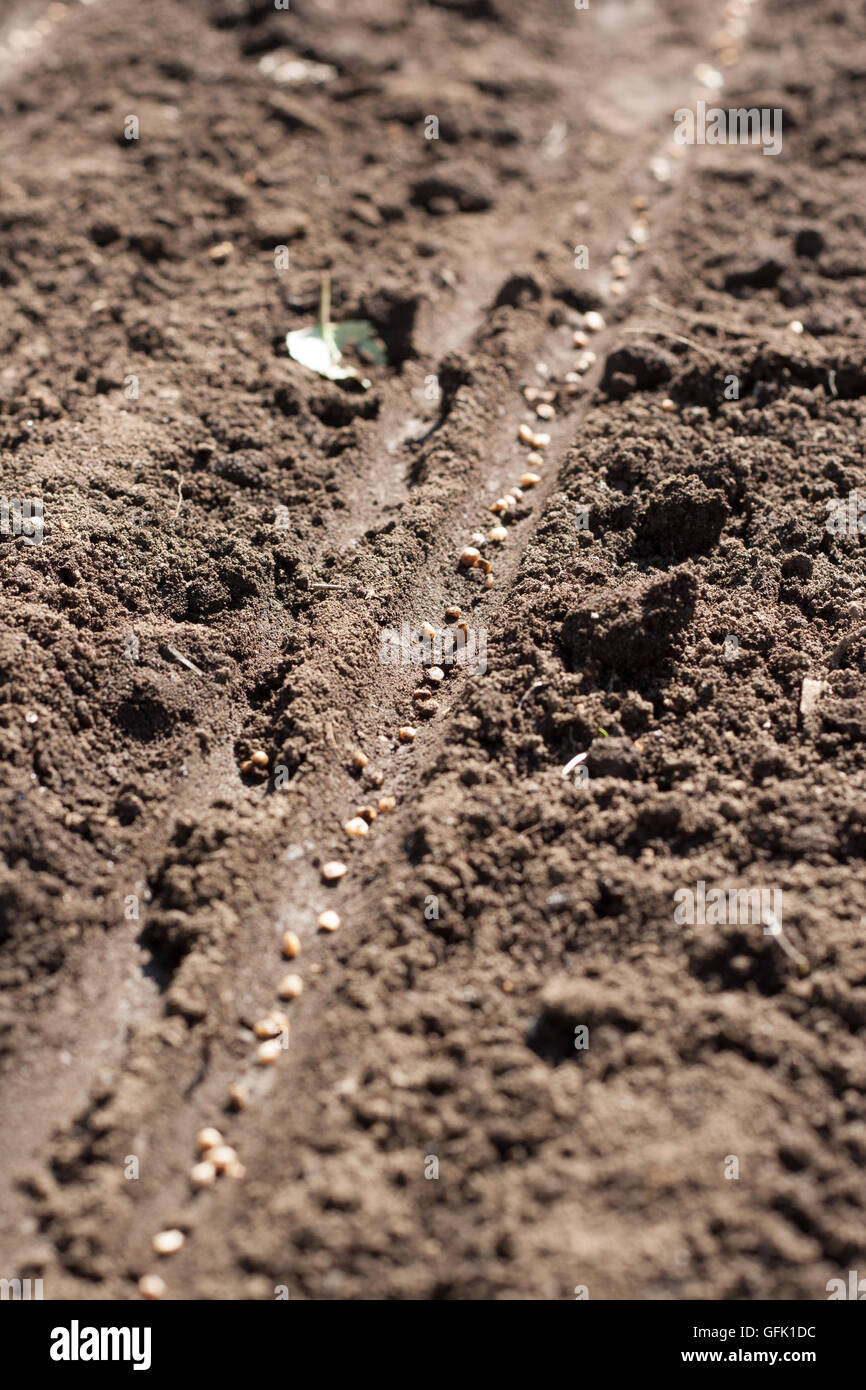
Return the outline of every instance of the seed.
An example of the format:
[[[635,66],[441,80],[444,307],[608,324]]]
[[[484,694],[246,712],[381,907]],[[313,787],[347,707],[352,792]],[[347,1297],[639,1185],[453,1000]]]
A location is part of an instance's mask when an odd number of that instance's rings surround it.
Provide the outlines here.
[[[624,296],[626,292],[626,288],[621,280],[615,280],[610,287],[610,293],[616,297],[620,297]]]
[[[601,332],[605,327],[605,321],[601,313],[594,311],[588,311],[584,316],[584,324],[587,330],[591,332]]]
[[[489,575],[492,568],[491,562],[488,560],[481,560],[479,563],[479,569],[481,569],[485,575]]]
[[[526,459],[527,464],[534,468],[543,466],[544,461],[542,455],[538,453],[530,453]]]
[[[365,753],[361,749],[356,749],[352,755],[352,764],[355,769],[362,770],[367,767],[369,760]]]
[[[267,753],[261,750],[257,750],[251,754],[250,762],[257,767],[267,767],[269,761]]]
[[[260,1065],[272,1065],[278,1061],[282,1049],[281,1043],[279,1038],[272,1038],[260,1043],[256,1052],[256,1062]]]
[[[379,811],[385,814],[392,813],[396,807],[396,798],[392,796],[384,796],[379,799],[378,806]]]
[[[460,559],[461,566],[470,568],[476,565],[480,558],[480,553],[476,548],[470,547],[466,547],[461,554]]]
[[[641,195],[634,195],[631,200],[631,206],[634,211],[638,212],[645,211],[648,207],[648,202],[645,196]]]
[[[228,1094],[228,1103],[233,1109],[238,1111],[243,1110],[247,1106],[249,1099],[249,1095],[245,1086],[239,1082],[235,1082],[229,1087]]]
[[[574,332],[573,337],[573,345],[578,348],[585,348],[588,344],[589,339],[585,333],[579,330]]]
[[[302,947],[300,939],[295,932],[289,930],[284,933],[282,944],[282,949],[283,953],[287,958],[294,959],[301,953]]]
[[[804,326],[801,321],[795,320],[788,323],[789,330],[796,334],[802,334],[804,331]]]
[[[278,996],[282,999],[288,1000],[295,999],[300,996],[303,990],[303,979],[297,974],[287,974],[280,982],[277,990]]]
[[[502,513],[508,510],[508,504],[504,498],[500,498],[494,503],[490,505],[489,510],[494,513]]]
[[[205,1160],[194,1165],[190,1170],[189,1176],[193,1186],[201,1188],[212,1186],[215,1180],[217,1171],[213,1161]]]
[[[445,618],[449,621],[454,621],[460,617],[461,611],[459,607],[453,606],[445,609]]]
[[[673,411],[676,409],[675,402],[670,398],[664,398],[661,403],[661,409],[667,412]]]
[[[425,621],[420,627],[420,631],[425,639],[431,641],[435,639],[436,635],[436,631],[434,627]]]
[[[141,1277],[138,1282],[138,1289],[143,1298],[150,1300],[159,1300],[165,1295],[167,1287],[163,1279],[159,1275],[148,1274]]]
[[[553,418],[555,415],[555,410],[553,406],[543,402],[536,407],[536,413],[539,418],[547,420]]]
[[[321,913],[317,920],[317,924],[320,930],[330,932],[334,932],[339,929],[341,922],[339,915],[334,910],[326,910]]]
[[[384,773],[379,770],[371,770],[367,775],[367,780],[370,786],[375,787],[380,787],[384,781]]]
[[[369,825],[361,816],[355,816],[346,822],[343,828],[345,833],[351,837],[361,837],[366,836],[369,832]]]
[[[213,1127],[205,1127],[198,1132],[196,1139],[196,1143],[199,1151],[204,1152],[220,1145],[223,1141],[222,1136],[219,1130]]]
[[[321,867],[321,876],[327,881],[336,881],[343,877],[347,871],[347,866],[340,861],[329,861]]]
[[[645,244],[648,240],[649,234],[649,230],[645,223],[641,222],[635,222],[630,229],[629,235],[631,240],[637,245]]]
[[[496,526],[491,529],[489,533],[489,537],[492,542],[500,543],[506,540],[508,536],[508,532],[506,528],[501,526]]]
[[[445,678],[445,673],[442,668],[434,666],[429,668],[425,673],[426,679],[434,685],[440,684]]]
[[[556,398],[556,394],[554,390],[549,390],[539,392],[539,396],[538,398],[541,402],[548,403],[555,403]]]
[[[356,814],[371,823],[376,818],[377,814],[376,810],[371,805],[367,804],[359,808]]]
[[[432,718],[438,712],[439,706],[435,700],[429,700],[418,707],[418,714],[424,718]]]
[[[225,1170],[227,1177],[233,1180],[240,1180],[244,1178],[246,1174],[246,1169],[242,1163],[236,1158]]]
[[[250,772],[253,765],[250,759],[243,761],[240,765],[240,770],[242,774],[246,774]]]
[[[412,741],[416,736],[416,731],[414,727],[410,726],[401,726],[398,730],[398,737],[403,741]]]
[[[290,1021],[287,1014],[275,1008],[270,1011],[269,1017],[275,1021],[279,1027],[280,1031],[288,1034],[290,1026]]]
[[[660,183],[669,183],[671,174],[669,162],[664,157],[656,157],[651,160],[649,165],[650,171],[654,179]]]
[[[532,430],[527,424],[523,423],[518,427],[518,439],[524,444],[534,445],[534,435]]]
[[[538,484],[541,480],[540,474],[532,473],[524,473],[521,477],[520,481],[522,487],[529,488]]]
[[[224,241],[209,248],[208,253],[209,258],[218,263],[224,262],[233,254],[234,248],[232,242]]]
[[[268,1015],[256,1021],[253,1027],[254,1036],[258,1039],[265,1039],[277,1037],[281,1030],[279,1024],[274,1020],[272,1016]]]
[[[463,631],[468,637],[469,631],[469,625],[464,621],[457,625],[459,629]]]
[[[523,494],[519,486],[513,485],[505,495],[506,499],[510,498],[515,502],[521,499]]]
[[[531,404],[539,398],[539,389],[532,386],[526,386],[523,391],[524,396],[527,402]]]
[[[627,277],[630,269],[628,259],[624,256],[614,256],[611,261],[611,270],[613,275],[617,278],[622,279]]]
[[[490,589],[494,587],[495,581],[491,573],[484,578],[483,583],[483,587],[486,589]]]
[[[534,435],[534,446],[539,449],[543,449],[549,445],[551,438],[549,434],[543,433]]]
[[[175,1253],[181,1249],[185,1240],[185,1235],[181,1230],[174,1228],[157,1233],[152,1239],[152,1249],[159,1255],[167,1255]]]
[[[486,543],[486,538],[482,532],[474,532],[470,538],[474,546],[478,547],[479,549],[483,548]]]
[[[425,701],[431,698],[432,693],[431,690],[425,687],[418,687],[413,692],[411,697],[414,702]]]

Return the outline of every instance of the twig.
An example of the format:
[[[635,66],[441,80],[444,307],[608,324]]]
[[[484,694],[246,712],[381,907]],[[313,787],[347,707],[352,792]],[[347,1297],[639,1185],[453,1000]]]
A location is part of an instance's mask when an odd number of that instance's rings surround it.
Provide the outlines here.
[[[185,656],[176,648],[165,642],[162,649],[178,662],[198,675],[204,675],[204,672]]]

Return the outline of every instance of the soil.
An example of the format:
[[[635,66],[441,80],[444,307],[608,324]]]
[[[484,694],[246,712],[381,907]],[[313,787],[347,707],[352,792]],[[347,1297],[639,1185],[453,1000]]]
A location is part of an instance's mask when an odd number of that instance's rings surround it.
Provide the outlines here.
[[[0,1272],[41,1277],[49,1299],[138,1299],[141,1275],[160,1273],[169,1299],[593,1299],[825,1299],[827,1282],[865,1261],[866,1057],[866,584],[859,535],[829,531],[827,503],[866,487],[866,82],[866,18],[857,0],[770,0],[728,11],[748,32],[716,41],[722,7],[671,0],[598,0],[574,12],[553,0],[295,0],[286,12],[260,0],[8,5],[0,29],[0,434],[4,498],[42,499],[44,537],[1,535]],[[334,320],[370,319],[388,354],[365,393],[320,378],[287,356],[285,333],[315,322],[323,272],[330,272]],[[720,105],[783,109],[782,154],[742,145],[671,147],[674,112],[700,95],[696,65],[723,61]],[[382,659],[389,633],[446,627],[449,605],[486,644],[486,661],[449,666],[431,701],[412,700],[424,668]],[[698,885],[775,894],[784,917],[685,922],[674,909]],[[257,1066],[254,1030],[289,968],[304,978],[284,1055]],[[217,1124],[246,1171],[196,1193],[188,1179],[200,1127]],[[542,479],[515,500],[486,585],[460,553],[500,518],[488,508],[532,466]],[[604,315],[585,374],[573,338],[591,309]],[[396,800],[355,840],[342,825],[384,795]],[[551,435],[538,467],[517,437],[521,424]],[[169,1259],[153,1254],[154,1233],[177,1226],[187,1239]],[[538,419],[525,390],[552,393],[553,419]],[[280,953],[287,929],[303,942],[292,965]],[[329,885],[320,869],[338,858],[349,871]],[[339,912],[339,932],[316,931],[326,908]]]

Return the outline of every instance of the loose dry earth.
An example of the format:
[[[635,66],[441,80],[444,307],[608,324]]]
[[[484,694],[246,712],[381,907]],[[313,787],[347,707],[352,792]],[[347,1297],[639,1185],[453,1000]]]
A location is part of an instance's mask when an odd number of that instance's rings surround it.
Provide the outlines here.
[[[667,0],[593,0],[584,12],[554,0],[294,0],[288,12],[259,0],[7,5],[0,33],[0,440],[4,498],[42,498],[44,543],[0,536],[2,739],[0,1273],[43,1277],[46,1298],[140,1298],[138,1279],[159,1272],[170,1298],[441,1299],[616,1299],[822,1299],[827,1281],[865,1262],[866,587],[859,536],[828,532],[826,502],[866,487],[866,16],[857,0],[715,4]],[[335,319],[370,318],[389,351],[367,394],[329,383],[288,359],[284,334],[314,321],[322,271],[331,271]],[[382,662],[383,633],[445,623],[449,605],[487,642],[487,671],[449,670],[424,718],[421,667]],[[740,145],[668,150],[675,110],[697,98],[784,110],[780,156]],[[673,895],[700,882],[782,892],[784,938],[756,923],[679,924]],[[549,433],[538,484],[515,501],[486,586],[458,557],[529,464],[519,425]],[[286,1052],[260,1067],[253,1033],[289,967],[303,978]],[[197,1193],[188,1178],[201,1125],[217,1124],[246,1171]],[[571,382],[584,313],[601,312],[591,368]],[[384,795],[397,802],[355,840],[342,824]],[[174,1227],[187,1234],[179,1253],[159,1259],[152,1237]],[[702,61],[725,73],[722,97],[698,90]],[[524,388],[552,393],[553,419],[537,419]],[[800,712],[803,679],[823,682],[814,709]],[[303,943],[291,968],[279,949],[286,929]],[[319,871],[336,858],[349,872],[329,887]],[[340,914],[338,933],[316,931],[323,910]],[[589,776],[560,775],[579,752]],[[239,1081],[249,1104],[226,1108]],[[268,770],[241,767],[259,749]]]

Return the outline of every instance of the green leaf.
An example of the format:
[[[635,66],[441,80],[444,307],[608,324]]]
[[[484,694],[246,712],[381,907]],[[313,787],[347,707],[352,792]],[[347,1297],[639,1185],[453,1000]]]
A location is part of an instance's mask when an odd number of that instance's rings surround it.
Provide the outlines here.
[[[342,349],[351,346],[360,356],[368,358],[376,366],[385,365],[387,359],[372,324],[365,320],[347,321],[341,324],[333,324],[330,320],[330,281],[326,274],[322,280],[319,321],[315,327],[292,331],[287,334],[286,342],[289,355],[303,366],[331,380],[339,381],[355,379],[365,391],[373,384],[350,364],[342,365]]]

